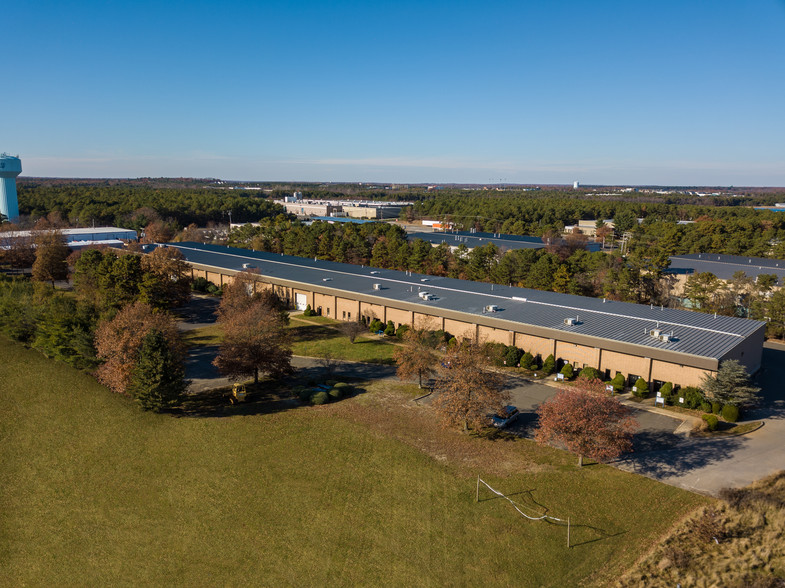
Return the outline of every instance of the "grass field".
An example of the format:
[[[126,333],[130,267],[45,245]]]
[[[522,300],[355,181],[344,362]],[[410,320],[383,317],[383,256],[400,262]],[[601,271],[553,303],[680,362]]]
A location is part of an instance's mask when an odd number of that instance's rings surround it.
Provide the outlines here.
[[[373,383],[365,394],[322,407],[300,407],[288,401],[266,401],[196,417],[142,413],[130,400],[112,394],[85,375],[0,338],[2,400],[0,412],[0,585],[393,585],[426,586],[465,585],[568,586],[582,582],[609,584],[686,512],[707,502],[704,498],[602,465],[575,469],[573,456],[520,441],[491,442],[436,428],[428,409],[416,406],[389,381]],[[567,550],[564,527],[521,520],[506,502],[485,493],[480,504],[474,500],[476,474],[537,512],[572,518],[572,548]]]
[[[338,322],[322,317],[310,317],[306,318],[292,317],[289,326],[293,339],[292,349],[295,355],[314,357],[323,357],[328,354],[335,359],[386,364],[394,363],[392,357],[396,346],[383,338],[370,334],[359,336],[353,344],[334,326]],[[214,324],[184,332],[184,339],[188,345],[219,345],[223,336],[222,326]]]

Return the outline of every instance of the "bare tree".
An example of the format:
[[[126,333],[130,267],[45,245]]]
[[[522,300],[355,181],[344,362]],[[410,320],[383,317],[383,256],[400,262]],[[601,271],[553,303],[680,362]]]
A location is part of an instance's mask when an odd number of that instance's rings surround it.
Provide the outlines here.
[[[501,375],[490,370],[485,356],[480,345],[472,342],[463,342],[453,348],[451,352],[445,359],[440,369],[436,387],[438,394],[432,405],[438,412],[445,426],[461,425],[465,433],[470,427],[477,428],[487,425],[490,419],[488,415],[500,412],[509,401],[509,393],[503,390],[503,380]]]
[[[411,328],[403,334],[403,345],[395,350],[393,357],[397,364],[397,376],[402,379],[418,378],[418,386],[422,388],[423,376],[429,375],[433,370],[438,358],[431,344],[430,333],[425,329]]]
[[[347,321],[349,322],[344,322],[339,325],[338,328],[341,332],[349,338],[350,343],[354,343],[356,339],[359,335],[367,330],[365,326],[362,322],[358,321]]]

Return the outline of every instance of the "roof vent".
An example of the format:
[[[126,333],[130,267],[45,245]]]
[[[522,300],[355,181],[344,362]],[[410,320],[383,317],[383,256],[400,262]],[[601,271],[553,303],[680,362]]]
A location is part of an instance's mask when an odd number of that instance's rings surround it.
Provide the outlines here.
[[[372,275],[376,275],[380,273],[379,271],[371,271],[370,274]]]
[[[374,283],[373,285],[373,289],[376,290],[380,290],[382,289],[382,285],[379,283]]]
[[[424,282],[426,282],[430,280],[427,278],[423,278],[419,281]]]
[[[512,300],[524,302],[527,302],[527,298],[523,297],[518,297],[514,296],[513,295]]]
[[[332,281],[332,278],[328,277],[324,278],[321,280],[324,282]]]

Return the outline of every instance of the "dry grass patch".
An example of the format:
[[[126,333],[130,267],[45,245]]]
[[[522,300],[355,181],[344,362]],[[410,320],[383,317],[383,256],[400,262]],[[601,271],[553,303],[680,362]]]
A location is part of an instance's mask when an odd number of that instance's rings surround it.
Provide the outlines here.
[[[721,586],[731,588],[769,588],[785,586],[785,498],[785,472],[781,472],[743,489],[722,491],[722,500],[705,507],[681,523],[662,543],[619,582],[619,586],[675,586],[678,582],[683,586]]]

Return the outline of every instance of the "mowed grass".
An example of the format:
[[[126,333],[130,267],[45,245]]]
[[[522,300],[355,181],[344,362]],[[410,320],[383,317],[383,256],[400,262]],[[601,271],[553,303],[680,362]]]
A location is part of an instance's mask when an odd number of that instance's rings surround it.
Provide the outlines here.
[[[294,355],[313,357],[324,357],[328,355],[334,359],[365,362],[369,363],[394,364],[393,355],[396,345],[371,333],[360,335],[353,343],[337,329],[338,322],[324,317],[311,317],[305,318],[291,317],[289,327],[292,337],[292,348]],[[189,345],[220,345],[223,338],[223,326],[216,324],[183,332],[184,341]]]
[[[475,477],[486,470],[439,459],[346,413],[374,414],[373,392],[324,407],[297,407],[279,402],[240,414],[225,412],[199,418],[143,413],[128,399],[114,395],[83,374],[0,338],[2,400],[0,411],[0,585],[403,585],[418,586],[473,585],[570,586],[589,578],[591,583],[607,583],[628,566],[680,517],[707,499],[603,466],[575,469],[573,456],[516,441],[493,446],[532,465],[488,481],[536,511],[572,519],[572,548],[568,550],[563,526],[522,520],[506,502],[486,494],[475,504]],[[456,437],[462,443],[492,443]]]

